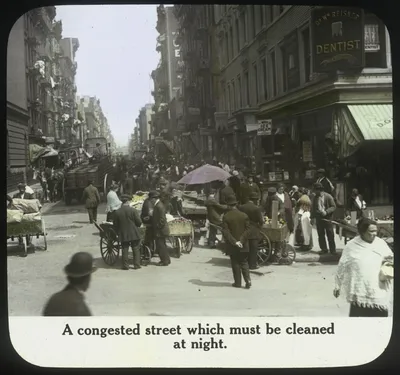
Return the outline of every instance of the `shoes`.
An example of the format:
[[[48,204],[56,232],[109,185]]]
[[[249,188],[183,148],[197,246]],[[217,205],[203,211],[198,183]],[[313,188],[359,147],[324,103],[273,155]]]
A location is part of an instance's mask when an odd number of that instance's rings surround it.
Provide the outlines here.
[[[120,269],[125,270],[129,270],[129,267],[123,267]]]
[[[135,266],[134,269],[135,270],[141,269],[141,266]]]
[[[251,270],[256,270],[260,268],[260,266],[256,265],[258,266],[250,267],[248,268]]]
[[[250,289],[252,285],[251,282],[250,282],[246,283],[246,284],[245,288],[248,289]]]
[[[169,266],[170,263],[164,264],[166,263],[160,262],[156,264],[158,265],[156,266]]]
[[[330,252],[332,255],[336,255],[337,254],[336,250],[332,250],[334,251],[330,251]]]
[[[241,288],[241,285],[238,285],[234,283],[233,282],[232,287],[239,288]]]
[[[323,254],[327,254],[328,252],[328,250],[321,250],[320,253]]]

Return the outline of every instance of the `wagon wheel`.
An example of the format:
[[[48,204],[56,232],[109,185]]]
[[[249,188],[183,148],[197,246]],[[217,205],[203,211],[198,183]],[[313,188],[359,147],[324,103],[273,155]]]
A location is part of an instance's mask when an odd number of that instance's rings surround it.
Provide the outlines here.
[[[100,241],[100,247],[101,255],[103,259],[106,264],[111,266],[115,264],[119,256],[119,252],[120,248],[118,239],[115,233],[112,229],[108,229],[108,230],[103,232]]]
[[[258,250],[257,257],[258,265],[263,265],[267,263],[271,256],[272,252],[272,247],[271,242],[267,235],[265,233],[261,232],[260,231],[261,237],[260,241],[258,245]]]
[[[182,241],[180,237],[176,237],[175,239],[176,243],[175,242],[176,246],[176,252],[177,258],[180,258],[183,250],[184,249]]]
[[[47,250],[47,244],[46,229],[45,222],[43,218],[42,219],[42,227],[44,242],[44,250]]]
[[[296,252],[294,247],[287,243],[286,243],[281,251],[281,257],[279,260],[279,264],[291,265],[294,262],[296,258]]]
[[[182,241],[183,242],[184,250],[185,253],[189,253],[192,251],[194,244],[194,228],[192,227],[191,235],[189,237],[185,237]]]
[[[27,241],[26,236],[22,236],[22,242],[23,252],[22,257],[27,257]]]
[[[142,242],[140,250],[141,258],[141,263],[143,266],[147,266],[150,262],[152,257],[152,253],[149,247],[143,243]]]

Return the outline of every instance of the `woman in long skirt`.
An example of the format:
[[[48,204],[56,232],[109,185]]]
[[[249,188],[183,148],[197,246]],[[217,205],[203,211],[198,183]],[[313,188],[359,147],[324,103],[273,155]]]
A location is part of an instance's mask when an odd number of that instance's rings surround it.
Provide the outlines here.
[[[311,250],[313,246],[312,229],[311,221],[310,217],[311,205],[311,201],[310,199],[303,189],[298,189],[302,194],[296,204],[296,211],[294,221],[295,245],[301,245],[300,250],[306,251]]]
[[[283,202],[284,206],[285,215],[285,219],[290,235],[294,231],[293,210],[291,200],[288,193],[286,192],[285,191],[285,187],[283,184],[279,184],[277,188],[277,192],[276,194],[279,199]]]

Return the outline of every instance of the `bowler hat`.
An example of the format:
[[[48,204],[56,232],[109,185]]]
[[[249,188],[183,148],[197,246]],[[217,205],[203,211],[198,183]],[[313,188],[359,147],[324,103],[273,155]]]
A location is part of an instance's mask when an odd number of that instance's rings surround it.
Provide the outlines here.
[[[249,199],[252,200],[258,200],[259,198],[259,194],[256,192],[251,192],[249,196]]]
[[[64,271],[66,275],[73,278],[77,278],[81,277],[86,276],[98,270],[93,265],[93,258],[91,254],[86,252],[79,252],[74,254],[71,259],[69,265],[65,266]]]
[[[270,187],[269,189],[268,187],[268,193],[276,193],[277,191],[278,190],[274,187]]]
[[[320,183],[315,183],[314,185],[314,189],[318,190],[322,190],[323,189],[323,185]]]
[[[233,195],[231,195],[227,197],[226,201],[227,205],[232,206],[236,205],[237,203],[236,197]]]
[[[121,197],[121,201],[124,202],[131,200],[132,198],[130,195],[126,194],[122,194]]]
[[[27,186],[23,183],[19,183],[17,186],[17,188],[24,188]]]
[[[318,168],[317,173],[321,174],[325,174],[326,173],[325,169],[321,168],[322,169],[319,169]]]
[[[150,199],[157,198],[161,197],[160,196],[160,193],[157,191],[150,191],[148,196],[149,196]]]

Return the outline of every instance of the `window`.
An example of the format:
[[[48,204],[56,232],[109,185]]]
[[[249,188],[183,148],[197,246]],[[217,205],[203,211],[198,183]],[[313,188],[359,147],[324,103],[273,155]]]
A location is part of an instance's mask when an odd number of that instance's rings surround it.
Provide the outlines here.
[[[245,85],[246,91],[246,95],[245,102],[246,106],[249,106],[250,104],[250,86],[249,77],[249,73],[247,70],[244,74]]]
[[[310,32],[309,27],[302,32],[303,43],[304,49],[304,60],[305,78],[305,82],[309,82],[310,81],[311,69],[311,63],[310,42]]]
[[[234,46],[233,33],[233,29],[231,25],[230,30],[230,37],[229,35],[230,39],[230,60],[232,60],[234,56]]]
[[[259,103],[259,86],[258,75],[258,71],[257,64],[254,64],[253,66],[253,70],[254,84],[256,96],[256,104]]]
[[[244,15],[243,13],[243,17],[244,33],[244,42],[247,43],[248,41],[248,14],[247,11]]]
[[[240,19],[236,18],[235,23],[236,29],[237,45],[237,50],[239,54],[240,48],[241,50],[241,46],[240,39],[241,39],[240,30],[239,20]]]
[[[242,83],[240,75],[239,74],[237,78],[238,84],[238,88],[237,86],[238,92],[238,101],[237,105],[239,109],[243,107],[242,92],[243,94],[242,87]]]
[[[267,24],[271,23],[273,20],[273,6],[269,5],[267,5],[266,7],[265,5],[266,17]]]
[[[268,98],[268,75],[266,58],[263,58],[262,61],[262,69],[263,85],[264,99],[267,100]]]
[[[276,63],[275,58],[275,54],[274,50],[271,54],[271,65],[272,89],[272,96],[275,97],[277,93],[277,89],[276,72]]]
[[[227,98],[226,105],[227,103],[226,108],[227,109],[229,116],[231,113],[231,88],[229,84],[227,86]]]
[[[283,5],[281,6],[279,6],[279,14],[283,13],[285,9],[285,6]]]
[[[369,68],[387,68],[386,49],[386,42],[385,28],[383,24],[377,19],[375,20],[371,17],[366,19],[364,39],[365,45],[365,66]]]
[[[265,24],[265,15],[264,10],[265,12],[265,7],[263,5],[259,5],[258,11],[259,13],[258,17],[259,15],[260,19],[260,29],[262,29],[262,28]]]
[[[223,59],[225,66],[229,61],[229,37],[228,33],[225,33],[225,48],[224,59]]]
[[[256,25],[255,12],[255,5],[250,5],[250,20],[251,28],[252,32],[251,39],[253,39],[257,33]]]

